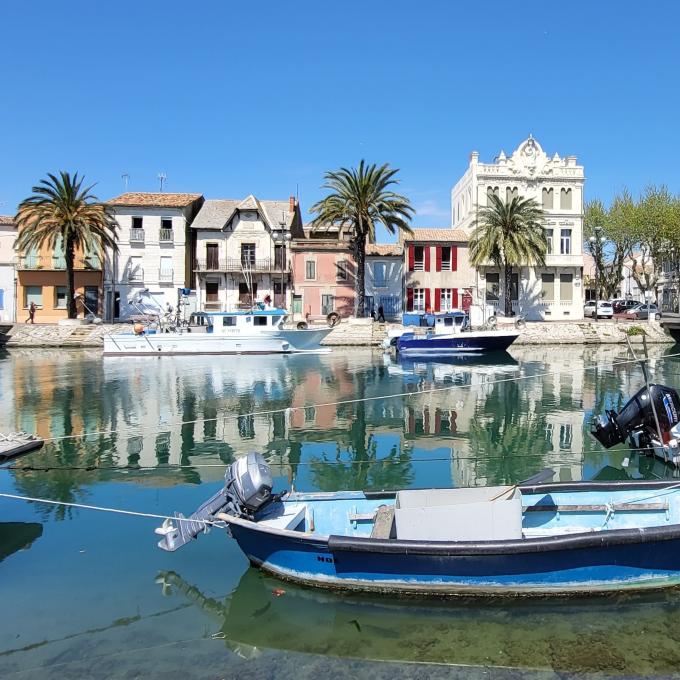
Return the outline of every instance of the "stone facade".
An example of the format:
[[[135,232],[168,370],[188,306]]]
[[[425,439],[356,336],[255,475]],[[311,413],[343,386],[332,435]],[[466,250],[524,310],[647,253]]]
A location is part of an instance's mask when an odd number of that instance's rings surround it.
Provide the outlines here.
[[[566,320],[582,318],[584,298],[583,287],[583,191],[585,178],[583,166],[577,165],[575,156],[560,157],[557,153],[549,157],[534,138],[529,135],[508,158],[502,150],[493,163],[480,163],[477,151],[472,153],[468,169],[452,189],[452,225],[470,234],[477,224],[478,211],[487,205],[487,196],[492,192],[505,201],[517,196],[535,199],[548,215],[545,226],[549,245],[545,267],[523,266],[513,273],[512,298],[513,311],[524,313],[531,320]],[[503,273],[490,264],[479,268],[475,287],[480,298],[502,310],[504,306]]]

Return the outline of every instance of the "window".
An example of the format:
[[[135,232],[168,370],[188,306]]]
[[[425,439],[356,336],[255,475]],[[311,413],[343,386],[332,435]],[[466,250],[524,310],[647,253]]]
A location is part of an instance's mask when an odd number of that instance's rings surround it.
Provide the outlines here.
[[[386,280],[386,263],[382,262],[373,262],[373,282],[375,287],[384,287],[387,285]]]
[[[161,226],[159,234],[159,241],[164,242],[173,242],[172,219],[170,218],[161,218]]]
[[[441,271],[452,271],[452,260],[451,255],[452,251],[450,246],[441,247]]]
[[[308,280],[315,280],[316,276],[316,262],[313,260],[305,260],[305,278]]]
[[[55,298],[54,309],[67,309],[67,286],[55,286]]]
[[[570,302],[573,300],[573,274],[560,274],[560,300]]]
[[[547,254],[553,254],[553,229],[544,229],[544,232],[547,244]]]
[[[38,307],[42,307],[42,286],[25,286],[24,289],[24,307],[28,308],[32,302]]]
[[[160,259],[160,263],[159,282],[173,282],[173,258],[169,256],[162,256]]]
[[[170,230],[172,229],[172,219],[170,218],[161,218],[161,229]]]
[[[302,295],[294,295],[293,298],[293,313],[296,314],[301,314],[302,312]]]
[[[336,280],[341,281],[347,281],[349,277],[348,276],[348,264],[346,260],[341,260],[336,263]]]
[[[544,188],[542,191],[542,207],[545,209],[553,209],[553,197],[554,193],[552,188],[548,189]]]
[[[519,297],[519,277],[518,273],[511,273],[511,301],[518,301]]]
[[[500,273],[487,273],[486,278],[486,302],[498,302],[500,298]]]
[[[254,422],[254,417],[251,413],[251,415],[239,415],[237,419],[237,425],[240,437],[244,439],[252,439],[255,437]]]
[[[493,187],[489,186],[488,188],[487,186],[487,203],[491,204],[489,199],[492,195],[499,196],[499,187]]]
[[[322,297],[322,314],[326,315],[329,314],[335,310],[335,299],[333,295],[325,294]]]
[[[241,261],[242,265],[247,266],[254,267],[256,259],[255,256],[255,243],[241,243]]]
[[[413,311],[425,311],[425,289],[421,288],[414,288],[413,291]]]
[[[572,425],[570,424],[564,424],[560,426],[560,435],[559,448],[562,450],[570,450],[571,448],[573,436]]]
[[[571,229],[561,229],[560,246],[560,254],[565,255],[571,254]]]
[[[219,248],[218,244],[206,244],[206,270],[219,270]]]
[[[223,318],[223,326],[233,327],[236,326],[236,317],[232,316],[226,316],[224,317]]]
[[[560,194],[560,208],[562,209],[571,210],[572,206],[572,190],[562,188]]]
[[[424,271],[425,265],[425,248],[422,246],[414,246],[414,271]]]
[[[86,286],[84,294],[84,304],[86,308],[86,314],[91,313],[98,316],[99,310],[99,290],[97,286]]]
[[[53,253],[53,267],[56,269],[64,269],[66,265],[65,261],[63,245],[63,237],[60,233],[57,238],[54,246]]]
[[[286,249],[284,245],[275,245],[275,268],[283,271],[286,267]]]
[[[542,277],[542,298],[547,301],[554,301],[554,274],[550,273],[543,273],[541,279]]]
[[[0,289],[0,310],[4,310],[4,289]]]
[[[255,316],[254,319],[254,326],[267,326],[268,318],[269,317],[263,316]]]
[[[142,257],[135,256],[129,258],[129,281],[143,281],[144,277],[144,273],[142,267]]]
[[[132,217],[132,229],[143,229],[143,218],[141,217]]]
[[[506,203],[510,203],[513,199],[518,197],[518,188],[516,187],[506,187]]]
[[[450,311],[453,307],[453,293],[452,289],[445,288],[440,290],[440,311]]]

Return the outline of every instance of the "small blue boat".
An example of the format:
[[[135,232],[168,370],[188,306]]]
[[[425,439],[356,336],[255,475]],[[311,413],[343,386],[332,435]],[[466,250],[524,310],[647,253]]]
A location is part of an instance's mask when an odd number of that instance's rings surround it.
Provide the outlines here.
[[[155,531],[163,537],[158,546],[172,552],[205,531],[209,522],[226,526],[251,563],[279,577],[314,586],[395,593],[416,593],[430,595],[542,595],[588,593],[664,588],[680,584],[680,483],[669,481],[590,482],[540,484],[530,480],[522,485],[475,488],[408,490],[381,492],[296,493],[273,495],[271,473],[260,454],[251,454],[234,462],[225,476],[225,487],[188,519],[178,514]]]

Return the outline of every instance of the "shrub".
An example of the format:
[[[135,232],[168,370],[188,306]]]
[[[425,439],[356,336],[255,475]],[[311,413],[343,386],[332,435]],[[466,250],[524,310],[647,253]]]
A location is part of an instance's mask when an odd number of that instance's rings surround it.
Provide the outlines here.
[[[638,325],[632,325],[625,331],[628,336],[639,336],[646,335],[646,332],[644,328]]]

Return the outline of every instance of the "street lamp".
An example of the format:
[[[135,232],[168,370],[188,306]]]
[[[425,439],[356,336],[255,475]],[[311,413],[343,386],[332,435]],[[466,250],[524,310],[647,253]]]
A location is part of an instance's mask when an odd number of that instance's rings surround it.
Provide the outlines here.
[[[606,242],[606,237],[602,233],[602,228],[597,225],[594,229],[595,234],[589,238],[590,250],[595,260],[596,276],[596,288],[595,311],[594,318],[597,323],[598,317],[598,300],[600,296],[600,281],[602,265],[602,260],[604,245]]]

